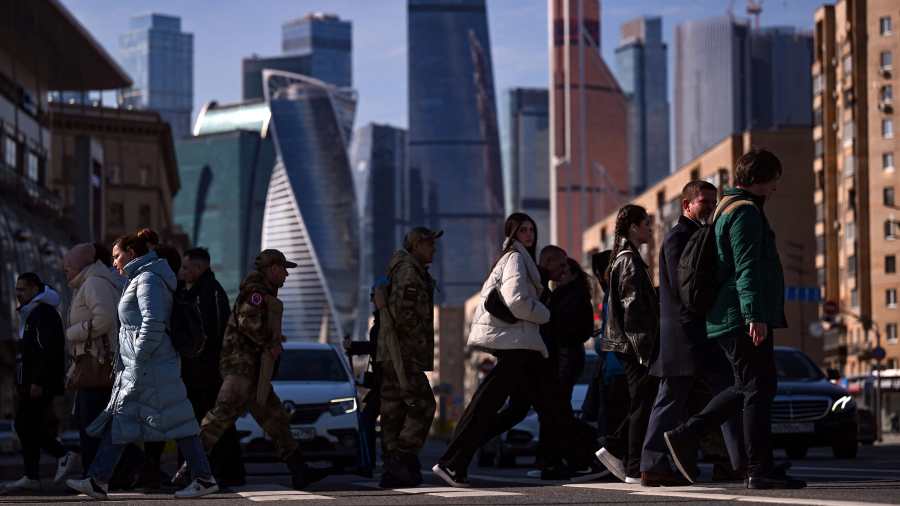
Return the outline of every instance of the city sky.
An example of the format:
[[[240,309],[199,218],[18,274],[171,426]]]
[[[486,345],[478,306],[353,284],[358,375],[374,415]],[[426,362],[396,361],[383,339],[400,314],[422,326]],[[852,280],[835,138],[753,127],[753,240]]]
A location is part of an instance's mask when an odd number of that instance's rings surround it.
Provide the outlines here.
[[[353,81],[359,95],[356,125],[375,122],[405,127],[407,123],[406,0],[192,0],[188,2],[181,0],[61,0],[64,4],[106,49],[118,60],[118,36],[127,31],[129,17],[137,13],[153,12],[181,16],[183,30],[194,34],[194,116],[206,101],[230,102],[239,100],[241,92],[240,60],[254,53],[264,57],[281,53],[281,23],[314,12],[334,13],[353,22]],[[487,0],[496,90],[501,101],[510,87],[546,87],[548,82],[547,0]],[[671,102],[674,50],[673,41],[675,25],[684,21],[726,14],[731,4],[735,16],[745,17],[745,0],[686,0],[675,3],[670,0],[607,0],[602,3],[602,53],[615,72],[614,50],[618,42],[620,25],[627,20],[644,15],[657,15],[663,18],[664,39],[669,46],[669,85]],[[763,3],[761,26],[784,25],[812,29],[814,10],[824,3],[820,0],[768,0]]]

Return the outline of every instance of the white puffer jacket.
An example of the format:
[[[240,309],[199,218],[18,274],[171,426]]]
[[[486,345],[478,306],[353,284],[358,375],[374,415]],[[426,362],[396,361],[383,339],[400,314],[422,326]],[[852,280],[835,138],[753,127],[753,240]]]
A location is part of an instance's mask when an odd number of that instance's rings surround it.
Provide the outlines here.
[[[70,307],[68,326],[66,330],[66,339],[70,348],[70,354],[76,356],[84,353],[89,334],[93,341],[101,336],[106,336],[108,349],[114,351],[117,346],[118,324],[117,307],[124,285],[124,280],[112,272],[99,260],[82,270],[69,284],[75,291]],[[98,346],[92,346],[90,352],[96,357],[100,359]]]
[[[514,349],[539,351],[545,357],[549,356],[546,347],[540,335],[539,325],[548,322],[550,317],[550,310],[539,301],[542,288],[538,267],[522,243],[514,240],[512,249],[501,257],[484,283],[480,293],[480,302],[475,311],[467,343],[472,348],[486,350],[507,350]],[[495,287],[498,287],[504,301],[512,313],[519,321],[515,323],[508,323],[493,316],[484,307],[485,299]]]

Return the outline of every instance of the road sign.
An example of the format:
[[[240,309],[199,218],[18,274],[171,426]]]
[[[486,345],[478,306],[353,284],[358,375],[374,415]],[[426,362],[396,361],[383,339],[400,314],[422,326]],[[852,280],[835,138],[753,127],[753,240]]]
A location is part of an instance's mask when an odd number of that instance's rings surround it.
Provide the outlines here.
[[[884,348],[880,346],[878,346],[871,350],[871,357],[876,360],[882,360],[886,357],[886,352]]]
[[[832,300],[828,300],[823,305],[823,312],[824,316],[828,317],[832,317],[837,315],[839,311],[839,306],[837,302]]]

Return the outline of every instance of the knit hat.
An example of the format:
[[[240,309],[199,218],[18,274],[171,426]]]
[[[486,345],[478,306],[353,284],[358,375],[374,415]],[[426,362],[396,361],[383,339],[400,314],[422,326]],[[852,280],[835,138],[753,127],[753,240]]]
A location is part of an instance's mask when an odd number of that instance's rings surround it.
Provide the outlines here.
[[[86,267],[94,263],[96,254],[95,248],[92,243],[81,243],[71,248],[64,256],[64,262],[72,267],[78,272],[82,271]]]

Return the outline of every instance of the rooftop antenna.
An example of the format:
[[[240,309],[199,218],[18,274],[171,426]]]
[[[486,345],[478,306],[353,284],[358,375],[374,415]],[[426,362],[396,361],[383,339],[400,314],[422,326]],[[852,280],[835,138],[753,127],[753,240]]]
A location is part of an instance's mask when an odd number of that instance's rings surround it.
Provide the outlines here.
[[[754,18],[754,25],[757,30],[760,28],[760,16],[762,12],[762,5],[764,0],[747,0],[747,4],[746,9],[747,14]]]

